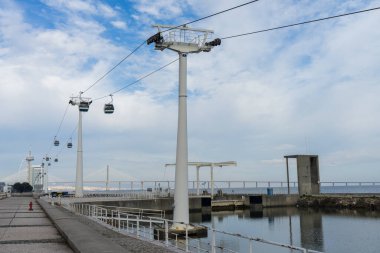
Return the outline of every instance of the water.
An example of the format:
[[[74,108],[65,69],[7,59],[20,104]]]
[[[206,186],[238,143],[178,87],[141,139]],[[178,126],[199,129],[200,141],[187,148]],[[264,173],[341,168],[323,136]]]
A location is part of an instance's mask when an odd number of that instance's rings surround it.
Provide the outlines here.
[[[306,248],[324,252],[359,253],[357,252],[376,253],[380,252],[380,212],[350,210],[318,211],[310,209],[300,210],[296,208],[272,208],[259,211],[244,210],[231,212],[213,212],[210,219],[200,217],[198,213],[190,216],[191,222],[202,224],[220,230],[252,237],[257,237],[272,241]],[[249,252],[249,241],[228,236],[217,235],[217,243],[238,252]],[[298,252],[300,251],[291,250],[263,244],[259,242],[253,242],[253,252],[257,253]],[[205,245],[212,240],[210,232],[208,238],[200,239],[198,243]]]

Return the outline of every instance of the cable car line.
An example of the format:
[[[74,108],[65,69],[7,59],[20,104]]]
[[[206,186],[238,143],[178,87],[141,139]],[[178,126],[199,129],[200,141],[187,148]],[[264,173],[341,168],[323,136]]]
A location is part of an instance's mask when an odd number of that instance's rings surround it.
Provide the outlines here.
[[[130,83],[115,91],[109,94],[92,100],[93,101],[94,101],[98,100],[103,99],[111,95],[113,95],[133,85],[150,76],[157,72],[158,72],[163,69],[170,65],[179,60],[177,57],[176,59],[170,62],[151,72],[136,80],[131,83]]]
[[[110,69],[103,75],[98,79],[95,82],[82,92],[82,94],[86,92],[97,84],[109,74],[116,68],[120,65],[133,54],[144,45],[146,41],[145,41],[140,44],[126,56]]]
[[[162,31],[163,32],[169,31],[176,28],[184,26],[204,20],[218,15],[238,8],[254,3],[259,1],[261,0],[253,0],[227,9],[214,13],[198,19],[185,23],[182,24],[166,30]],[[137,51],[146,43],[148,39],[142,42],[133,50],[126,56],[115,65],[99,78],[96,81],[83,91],[83,93],[87,92],[89,90],[97,84],[102,80],[115,69],[120,65],[133,54]]]
[[[183,26],[187,26],[187,25],[201,21],[218,15],[244,6],[260,1],[261,0],[254,0],[247,2],[230,8],[214,13],[198,19],[182,24],[168,29],[161,32],[166,32]]]
[[[374,7],[376,8],[372,8],[353,12],[346,13],[338,15],[331,16],[323,18],[316,19],[292,24],[275,27],[251,32],[234,35],[224,37],[220,38],[220,39],[224,40],[234,38],[261,33],[276,30],[302,25],[307,24],[333,19],[342,17],[352,15],[378,10],[380,9],[380,7]]]

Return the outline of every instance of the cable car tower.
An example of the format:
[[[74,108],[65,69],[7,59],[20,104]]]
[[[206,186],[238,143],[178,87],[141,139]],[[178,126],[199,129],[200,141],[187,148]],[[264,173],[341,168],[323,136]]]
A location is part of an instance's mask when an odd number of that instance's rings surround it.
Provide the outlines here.
[[[74,106],[78,106],[79,111],[78,128],[78,138],[77,153],[76,174],[76,176],[75,197],[83,197],[83,158],[82,137],[82,112],[87,112],[89,109],[89,107],[92,102],[90,98],[85,98],[81,96],[83,92],[80,92],[78,97],[71,97],[69,103]],[[58,162],[58,159],[56,159],[56,162]]]
[[[187,55],[191,53],[209,52],[213,47],[221,44],[221,39],[217,39],[208,42],[211,38],[214,31],[202,29],[195,29],[184,26],[153,25],[158,29],[158,33],[154,35],[147,40],[147,44],[155,43],[155,50],[161,50],[168,49],[177,52],[179,56],[179,96],[178,119],[177,144],[176,155],[175,184],[174,207],[174,215],[173,220],[178,223],[173,225],[174,229],[181,230],[185,230],[186,224],[189,224],[189,209],[188,186],[188,153],[187,120]]]

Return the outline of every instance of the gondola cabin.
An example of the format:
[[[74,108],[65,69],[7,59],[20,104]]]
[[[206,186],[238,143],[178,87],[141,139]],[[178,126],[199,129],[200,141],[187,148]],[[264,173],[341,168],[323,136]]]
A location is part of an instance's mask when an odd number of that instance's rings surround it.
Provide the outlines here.
[[[79,111],[82,112],[87,112],[89,109],[89,105],[90,103],[85,101],[81,101],[79,104]]]
[[[114,111],[114,105],[111,103],[107,103],[109,104],[105,104],[104,107],[104,113],[107,114],[112,114]]]

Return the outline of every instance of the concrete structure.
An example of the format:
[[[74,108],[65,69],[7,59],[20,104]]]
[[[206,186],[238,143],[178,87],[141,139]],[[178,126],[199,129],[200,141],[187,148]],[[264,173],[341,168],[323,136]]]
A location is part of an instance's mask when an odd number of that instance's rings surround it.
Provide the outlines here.
[[[106,200],[108,201],[102,200],[100,201],[82,202],[83,203],[108,206],[125,207],[143,209],[155,209],[164,211],[167,213],[173,212],[174,199],[171,197],[169,198],[142,199],[133,199],[127,200],[125,199],[116,201],[114,200]],[[190,197],[188,202],[189,206],[189,212],[209,212],[211,209],[211,198],[208,196],[203,196],[201,197]]]
[[[300,195],[320,194],[320,189],[319,166],[318,155],[288,155],[283,157],[286,158],[287,177],[288,189],[288,194],[290,193],[289,180],[289,173],[288,158],[296,158],[297,162],[298,190]]]
[[[25,193],[22,197],[13,197],[0,200],[0,253],[17,253],[21,252],[36,253],[49,253],[53,252],[58,253],[68,253],[73,252],[45,214],[40,207],[32,197],[24,197]],[[33,211],[29,211],[29,203],[33,202]]]
[[[31,186],[33,182],[32,175],[32,171],[31,162],[34,161],[34,157],[31,155],[31,151],[29,151],[29,153],[27,157],[26,158],[27,164],[28,162],[28,168],[27,170],[28,176],[27,175],[28,182]]]
[[[48,181],[47,174],[46,170],[42,167],[37,165],[33,165],[31,169],[31,181],[30,185],[33,187],[33,191],[38,193],[43,192],[47,192],[48,190]]]

